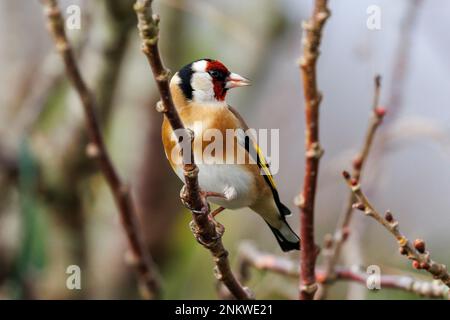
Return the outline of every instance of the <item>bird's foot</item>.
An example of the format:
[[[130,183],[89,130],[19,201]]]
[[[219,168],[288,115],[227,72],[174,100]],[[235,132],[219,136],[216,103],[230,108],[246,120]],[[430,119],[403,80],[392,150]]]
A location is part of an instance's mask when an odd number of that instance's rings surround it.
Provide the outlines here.
[[[200,195],[204,204],[204,206],[209,206],[208,202],[207,204],[207,199],[210,197],[216,197],[224,199],[228,199],[227,195],[221,193],[208,191],[200,191]],[[185,207],[192,211],[197,211],[191,204],[187,193],[186,186],[183,186],[181,190],[180,191],[180,198],[182,202]],[[219,207],[211,213],[212,217],[214,217],[226,208],[220,207]]]
[[[225,210],[225,208],[223,207],[218,207],[218,208],[214,210],[211,214],[211,215],[214,219],[215,217],[216,216],[221,212]]]
[[[209,204],[207,203],[205,195],[201,192],[200,191],[200,195],[202,203],[202,207],[199,209],[197,208],[192,204],[186,189],[186,188],[185,184],[180,191],[180,197],[181,201],[185,207],[191,211],[196,214],[200,214],[204,213],[209,212]]]
[[[190,210],[192,211],[193,209],[190,203],[188,195],[186,188],[186,184],[185,186],[184,184],[180,191],[180,199],[184,206]]]
[[[191,221],[189,225],[192,232],[197,241],[202,245],[207,248],[211,248],[217,245],[217,243],[222,237],[225,230],[224,226],[216,221],[210,216],[207,218],[210,219],[213,223],[215,227],[215,235],[211,237],[211,235],[207,236],[207,238],[202,237],[202,232],[199,227],[194,220]]]
[[[216,228],[216,232],[217,232],[219,238],[221,238],[223,235],[225,231],[225,227],[220,223],[215,220],[214,221],[214,217],[213,220],[215,224]]]
[[[224,210],[226,208],[220,207],[209,214],[210,210],[210,206],[207,202],[207,197],[219,197],[223,198],[226,197],[222,194],[214,192],[207,192],[201,191],[200,196],[204,206],[199,210],[193,207],[190,200],[185,186],[184,185],[180,192],[180,197],[183,204],[194,214],[208,214],[208,218],[214,225],[215,231],[215,235],[211,237],[211,235],[205,237],[204,232],[200,228],[195,221],[195,219],[190,222],[190,227],[197,241],[205,247],[210,248],[214,247],[223,235],[225,229],[223,225],[217,222],[214,218],[217,214]]]

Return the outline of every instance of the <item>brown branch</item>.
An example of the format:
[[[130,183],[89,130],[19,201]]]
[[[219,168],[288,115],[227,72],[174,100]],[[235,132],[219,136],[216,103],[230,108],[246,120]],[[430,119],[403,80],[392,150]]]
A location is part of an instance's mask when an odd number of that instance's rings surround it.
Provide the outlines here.
[[[223,282],[236,299],[251,299],[251,295],[246,288],[242,287],[239,282],[232,273],[228,258],[228,252],[224,247],[221,239],[225,229],[210,216],[210,210],[205,198],[202,194],[198,182],[198,168],[194,161],[194,156],[191,148],[190,153],[187,160],[183,155],[183,166],[185,181],[185,185],[182,191],[181,196],[183,201],[192,212],[193,221],[191,223],[191,228],[198,242],[210,251],[214,259],[216,265],[215,272],[217,279]],[[159,91],[161,96],[161,102],[157,104],[157,110],[163,113],[170,124],[179,141],[186,137],[190,137],[192,143],[194,138],[193,133],[185,128],[174,105],[170,91],[169,84],[169,72],[163,65],[158,47],[159,29],[159,17],[152,12],[152,0],[137,0],[134,7],[138,18],[138,26],[139,32],[142,42],[142,51],[146,56],[150,65]]]
[[[344,171],[343,175],[348,185],[359,202],[354,205],[354,207],[361,211],[366,215],[372,218],[378,222],[395,237],[398,243],[400,253],[413,261],[412,266],[416,269],[422,269],[432,274],[434,278],[442,281],[446,286],[450,288],[450,276],[445,265],[436,262],[431,259],[430,253],[425,250],[425,242],[420,239],[416,239],[412,245],[400,231],[398,221],[395,220],[391,212],[387,211],[384,216],[384,217],[376,211],[363,192],[359,183],[356,179],[352,178],[349,173]]]
[[[137,200],[142,212],[146,214],[141,216],[146,238],[146,244],[156,262],[164,264],[170,250],[167,250],[175,231],[175,225],[179,215],[179,203],[173,200],[173,189],[178,183],[178,177],[172,174],[172,170],[163,150],[163,146],[161,142],[161,115],[152,109],[160,98],[156,88],[149,93],[145,103],[146,131],[144,135],[144,141],[142,155],[138,170],[137,189]],[[164,17],[165,35],[170,39],[161,50],[166,52],[165,60],[168,65],[184,65],[186,49],[183,34],[188,16],[180,10],[167,10]],[[131,10],[132,15],[136,21],[136,13]],[[133,33],[136,33],[136,22],[133,26]]]
[[[355,201],[355,196],[351,193],[350,193],[344,214],[333,236],[329,235],[326,237],[324,254],[325,258],[324,262],[326,278],[328,279],[335,276],[333,271],[336,264],[338,262],[342,247],[349,235],[349,228],[353,213],[353,204]],[[375,134],[385,115],[385,109],[379,107],[379,100],[381,84],[381,76],[376,76],[374,81],[375,85],[371,116],[369,124],[361,150],[353,160],[353,167],[352,176],[359,181],[361,177],[364,167],[374,140]],[[323,295],[326,293],[326,286],[324,286]]]
[[[244,242],[239,246],[238,255],[238,268],[240,277],[243,282],[247,282],[250,278],[250,267],[260,270],[269,271],[289,277],[296,278],[300,277],[300,268],[298,264],[283,256],[278,256],[260,251],[251,242]]]
[[[289,259],[262,252],[249,243],[243,243],[239,249],[239,268],[242,281],[248,281],[250,277],[250,268],[252,267],[258,270],[273,272],[285,276],[297,279],[300,274],[300,270],[299,265]],[[401,290],[422,296],[432,298],[442,298],[447,299],[450,297],[448,288],[444,285],[438,282],[422,281],[409,276],[397,275],[380,275],[379,282],[382,288],[388,288]],[[327,279],[326,270],[321,267],[316,270],[316,280],[323,285],[334,283],[337,281],[349,281],[359,283],[366,286],[370,279],[371,275],[366,273],[363,268],[357,266],[353,267],[349,267],[335,266],[335,277],[332,279]]]
[[[302,41],[303,45],[303,54],[300,60],[300,64],[303,82],[303,88],[305,99],[305,115],[306,127],[305,146],[306,154],[305,171],[303,187],[303,191],[296,202],[300,209],[300,220],[301,256],[302,275],[300,286],[300,299],[309,300],[313,298],[317,288],[314,271],[317,253],[317,248],[314,242],[314,208],[319,165],[319,161],[323,152],[319,142],[319,107],[322,97],[317,87],[316,68],[323,27],[327,19],[330,15],[330,11],[327,7],[327,0],[316,0],[313,13],[309,20],[303,23],[304,32]]]
[[[130,247],[133,261],[136,267],[146,297],[158,297],[160,289],[159,277],[152,259],[144,248],[136,214],[130,193],[129,187],[124,185],[112,163],[108,153],[95,115],[96,105],[94,97],[87,87],[75,60],[73,52],[67,39],[64,27],[64,22],[56,0],[42,0],[47,18],[48,28],[54,39],[56,47],[64,61],[67,75],[79,96],[84,110],[87,129],[90,140],[87,150],[88,155],[96,159],[103,174],[113,194],[114,199],[119,210],[121,221],[126,233]]]
[[[386,109],[390,116],[384,120],[384,124],[377,134],[379,140],[377,150],[370,156],[372,157],[376,172],[381,172],[380,167],[382,164],[382,158],[389,146],[386,134],[397,119],[403,106],[403,98],[406,80],[407,80],[411,55],[411,45],[414,34],[415,26],[417,24],[421,6],[424,0],[412,0],[407,2],[405,13],[402,19],[395,50],[393,53],[392,77],[390,83],[390,87],[388,91],[387,97]],[[379,178],[383,175],[376,175],[371,179],[371,184],[368,188],[373,189],[377,186]],[[360,234],[364,231],[354,229],[354,232]],[[361,229],[365,229],[363,225]]]

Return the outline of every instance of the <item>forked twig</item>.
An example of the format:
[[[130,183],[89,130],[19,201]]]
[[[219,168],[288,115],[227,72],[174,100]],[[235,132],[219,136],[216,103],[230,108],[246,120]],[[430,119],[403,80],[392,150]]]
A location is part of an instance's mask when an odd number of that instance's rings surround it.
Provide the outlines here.
[[[398,221],[394,219],[392,214],[389,210],[385,213],[384,217],[376,211],[363,192],[359,183],[356,179],[352,178],[348,172],[344,171],[343,175],[348,185],[359,202],[354,204],[354,208],[355,208],[365,213],[364,214],[374,219],[393,235],[396,239],[398,243],[400,253],[412,261],[412,266],[416,269],[422,269],[432,274],[434,278],[442,281],[446,286],[450,288],[450,276],[445,265],[438,263],[431,259],[430,254],[425,247],[425,242],[420,239],[416,239],[413,244],[400,232]]]
[[[325,258],[324,265],[325,274],[327,279],[334,277],[334,268],[339,259],[342,247],[349,235],[349,228],[353,214],[353,204],[355,201],[355,196],[350,192],[348,201],[346,205],[346,209],[336,230],[333,236],[328,235],[327,239],[325,241],[325,247],[324,254]],[[382,122],[386,112],[384,108],[379,107],[379,100],[381,85],[381,76],[376,76],[374,81],[375,87],[370,120],[362,147],[360,151],[354,159],[353,162],[353,167],[352,176],[359,181],[363,172],[363,169],[366,162],[375,137],[376,131]],[[325,285],[321,294],[325,295],[326,291],[326,287]]]

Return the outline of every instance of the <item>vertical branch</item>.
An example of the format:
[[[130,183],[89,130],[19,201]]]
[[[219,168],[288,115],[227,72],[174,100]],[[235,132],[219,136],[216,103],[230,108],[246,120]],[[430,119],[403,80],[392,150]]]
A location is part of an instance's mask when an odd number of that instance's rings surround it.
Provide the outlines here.
[[[205,199],[202,195],[198,182],[198,174],[199,170],[194,161],[194,155],[191,147],[187,162],[185,156],[183,156],[183,167],[185,180],[185,184],[181,194],[182,199],[192,212],[193,220],[191,223],[191,228],[198,242],[210,251],[216,264],[215,273],[218,280],[222,281],[234,297],[238,299],[250,299],[252,295],[241,285],[232,272],[228,258],[228,251],[224,248],[221,237],[224,231],[223,227],[211,218],[209,207]],[[158,47],[159,29],[159,17],[152,12],[152,0],[137,0],[134,7],[138,18],[138,26],[139,32],[142,42],[142,51],[146,56],[150,65],[159,91],[161,96],[161,101],[157,105],[157,110],[163,113],[170,124],[174,133],[180,141],[183,137],[190,136],[192,142],[194,138],[193,132],[185,128],[174,105],[170,91],[169,84],[169,72],[164,66],[162,62]]]
[[[302,41],[303,45],[303,54],[300,60],[300,64],[303,82],[303,87],[305,99],[305,107],[306,135],[305,139],[306,159],[303,192],[299,197],[297,203],[301,209],[300,216],[301,260],[301,270],[300,299],[312,299],[317,289],[315,277],[315,263],[317,254],[317,250],[314,240],[314,206],[319,165],[319,161],[323,153],[322,149],[319,142],[319,107],[322,96],[317,87],[316,63],[320,53],[319,50],[322,34],[322,30],[327,19],[330,15],[330,11],[327,7],[327,0],[316,0],[311,18],[306,22],[303,23],[304,32]]]
[[[167,251],[167,246],[173,235],[175,222],[179,214],[177,209],[178,203],[173,201],[173,188],[178,181],[172,174],[170,166],[166,158],[161,141],[161,116],[149,107],[155,105],[159,99],[159,92],[153,91],[147,96],[145,115],[147,119],[147,129],[144,136],[143,154],[139,166],[137,185],[137,200],[143,214],[142,221],[146,238],[146,244],[157,263],[164,263]],[[171,41],[165,43],[166,47],[160,49],[168,53],[165,57],[166,63],[174,65],[181,65],[185,60],[186,47],[184,42],[183,31],[186,25],[186,13],[181,10],[167,8],[164,20],[165,26],[163,32]],[[177,1],[183,7],[184,1]],[[132,11],[135,20],[137,15]],[[135,32],[135,24],[133,30]]]
[[[63,59],[68,77],[78,94],[83,106],[88,134],[90,141],[87,150],[89,156],[96,159],[103,174],[112,192],[114,199],[119,210],[121,221],[126,233],[130,247],[133,261],[136,267],[142,287],[145,291],[146,297],[158,297],[160,289],[159,280],[155,265],[145,249],[144,249],[136,214],[130,193],[129,187],[122,182],[112,162],[108,153],[95,115],[96,103],[92,94],[87,87],[83,78],[80,72],[64,30],[64,22],[56,0],[42,0],[47,16],[48,28],[54,39],[56,47]]]
[[[383,108],[379,107],[379,100],[381,85],[381,77],[376,75],[374,83],[374,95],[371,116],[363,144],[361,149],[353,161],[353,167],[352,176],[359,181],[360,179],[371,148],[372,147],[375,135],[378,128],[382,122],[386,112]],[[350,224],[353,214],[353,204],[355,201],[355,196],[350,192],[348,201],[346,205],[346,209],[336,230],[330,241],[325,241],[328,252],[326,258],[324,268],[326,281],[335,276],[334,272],[334,268],[339,259],[342,247],[342,246],[348,237]],[[322,292],[323,296],[326,290],[324,289]]]

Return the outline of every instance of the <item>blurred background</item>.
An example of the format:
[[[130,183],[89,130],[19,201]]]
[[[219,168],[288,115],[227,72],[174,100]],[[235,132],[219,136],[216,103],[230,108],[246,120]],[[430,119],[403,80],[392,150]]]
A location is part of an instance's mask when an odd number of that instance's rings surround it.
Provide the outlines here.
[[[139,298],[134,271],[125,263],[126,241],[110,192],[97,168],[85,155],[86,136],[81,105],[65,77],[60,59],[46,30],[42,9],[38,1],[20,0],[0,0],[0,205],[0,299],[96,299]],[[363,180],[363,186],[379,210],[391,209],[407,236],[425,238],[435,260],[449,264],[450,186],[450,110],[449,44],[443,33],[449,26],[450,2],[402,0],[330,0],[332,15],[326,24],[318,67],[319,86],[324,96],[321,108],[321,140],[326,153],[322,159],[316,208],[316,241],[320,245],[325,234],[333,231],[348,199],[348,190],[340,175],[342,169],[351,169],[351,160],[362,142],[372,103],[374,75],[383,76],[381,100],[388,113],[377,137]],[[154,110],[158,95],[147,61],[141,52],[132,0],[64,0],[59,2],[63,12],[72,3],[81,6],[81,30],[67,30],[77,54],[81,70],[98,101],[98,115],[114,162],[124,180],[130,183],[139,211],[147,247],[159,265],[164,281],[163,299],[216,299],[211,255],[196,242],[189,229],[190,215],[178,199],[181,183],[169,167],[164,155],[160,138],[161,115]],[[280,171],[275,177],[283,200],[294,213],[289,222],[298,230],[298,212],[292,200],[301,189],[304,163],[304,125],[302,88],[297,63],[301,50],[301,21],[310,16],[313,0],[155,0],[155,9],[161,16],[161,51],[166,64],[173,71],[194,60],[206,57],[221,60],[232,70],[252,79],[253,86],[230,93],[228,102],[237,108],[252,128],[280,128]],[[412,272],[408,262],[399,255],[395,241],[379,225],[357,213],[353,222],[353,232],[342,257],[342,264],[380,265],[382,272],[411,274],[429,279],[426,275]],[[248,210],[224,211],[217,219],[226,227],[224,241],[234,267],[239,243],[250,239],[262,250],[282,255],[265,222]],[[255,272],[249,284],[257,298],[289,299],[297,296],[297,281],[267,273]],[[339,283],[330,292],[330,299],[417,298],[408,294],[386,289],[371,293],[362,285]],[[82,290],[67,290],[65,269],[70,265],[79,265],[82,273]],[[380,6],[381,30],[370,30],[366,25],[369,5]],[[288,256],[297,260],[298,252]]]

